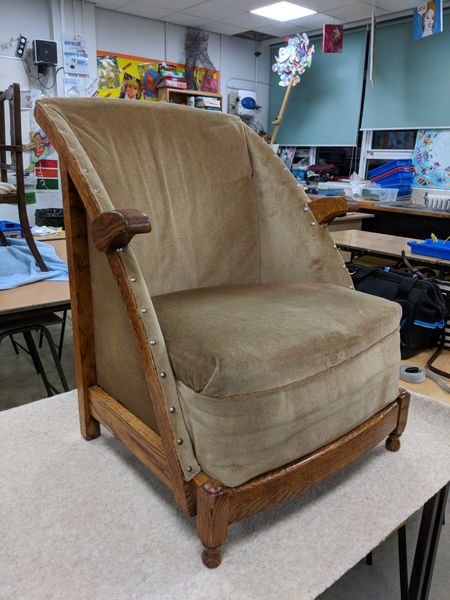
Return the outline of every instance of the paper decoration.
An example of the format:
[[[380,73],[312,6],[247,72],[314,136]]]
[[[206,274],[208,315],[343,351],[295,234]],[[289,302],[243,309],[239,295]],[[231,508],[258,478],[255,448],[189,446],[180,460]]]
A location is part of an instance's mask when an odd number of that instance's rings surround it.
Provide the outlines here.
[[[323,53],[341,53],[343,49],[343,42],[344,30],[343,25],[337,25],[323,24],[323,42],[322,47]]]
[[[298,84],[307,68],[310,68],[312,61],[312,55],[315,50],[314,45],[309,48],[309,39],[306,33],[300,34],[287,39],[287,46],[279,48],[278,55],[275,59],[276,61],[272,66],[272,71],[277,73],[280,78],[279,85],[287,88],[285,92],[278,116],[273,121],[274,127],[271,138],[271,144],[274,144],[282,121],[292,87]]]
[[[156,101],[158,99],[156,84],[159,76],[158,74],[159,64],[165,61],[101,51],[97,51],[98,96],[105,97]],[[198,83],[198,89],[204,90],[213,88],[219,90],[219,71],[213,71],[205,68],[195,67],[192,75]],[[185,65],[177,63],[166,63],[180,73],[185,73]],[[215,84],[210,83],[212,78]],[[140,88],[136,88],[139,82]]]
[[[413,32],[415,40],[421,39],[443,31],[443,7],[442,0],[433,0],[422,5],[414,9],[413,18]]]
[[[412,163],[415,170],[415,175],[413,186],[450,189],[450,130],[419,130],[417,136],[413,159]]]
[[[30,131],[29,135],[30,137],[30,142],[24,146],[24,150],[30,153],[30,161],[34,164],[45,158],[55,151],[54,150],[50,143],[49,139],[45,133],[40,129],[34,131]]]
[[[85,36],[77,34],[62,34],[63,46],[63,53],[64,69],[65,73],[70,74],[87,75],[89,71],[87,48],[87,39]]]
[[[35,167],[35,174],[37,179],[36,190],[59,190],[59,176],[58,159],[45,159],[38,162]]]
[[[280,78],[279,85],[285,87],[289,86],[292,82],[293,87],[300,82],[302,74],[311,66],[312,60],[312,55],[315,50],[314,46],[309,47],[309,39],[306,32],[287,39],[287,46],[279,48],[278,54],[275,58],[276,62],[272,66],[272,71],[277,73]]]

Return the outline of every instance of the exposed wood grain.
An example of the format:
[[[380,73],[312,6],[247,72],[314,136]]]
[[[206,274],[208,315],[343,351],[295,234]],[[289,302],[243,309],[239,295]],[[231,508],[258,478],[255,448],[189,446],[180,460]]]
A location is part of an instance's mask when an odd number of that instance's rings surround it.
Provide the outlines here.
[[[386,441],[386,447],[389,451],[396,452],[400,450],[401,443],[400,442],[400,438],[406,427],[407,421],[410,402],[410,393],[403,389],[400,389],[399,401],[400,407],[396,429],[390,434]]]
[[[327,197],[323,196],[321,198],[315,199],[309,203],[309,207],[317,221],[318,225],[328,224],[336,218],[345,215],[348,209],[347,201],[344,197],[332,196]]]
[[[161,438],[150,428],[98,386],[94,386],[89,389],[89,406],[92,415],[112,433],[121,440],[124,445],[167,486],[171,488],[170,472]]]
[[[198,489],[197,496],[197,533],[204,546],[204,550],[202,554],[203,563],[209,568],[215,568],[219,566],[222,560],[221,545],[227,537],[229,520],[229,507],[230,491],[219,483],[211,480],[205,483]]]
[[[109,253],[121,248],[125,248],[136,234],[143,233],[147,233],[151,231],[151,225],[149,217],[139,210],[127,209],[118,209],[113,211],[107,211],[100,214],[95,218],[92,224],[92,236],[94,244],[98,251]]]
[[[61,175],[65,221],[66,238],[68,257],[70,292],[72,312],[73,334],[80,423],[81,432],[85,439],[92,439],[100,436],[100,427],[98,422],[90,413],[88,394],[89,387],[96,384],[96,369],[93,324],[93,313],[86,215],[83,203],[66,169],[62,166]]]
[[[400,403],[396,400],[381,411],[347,434],[323,447],[300,460],[256,478],[237,488],[233,488],[230,498],[230,522],[237,521],[255,513],[275,505],[316,484],[357,460],[391,433],[397,426]]]

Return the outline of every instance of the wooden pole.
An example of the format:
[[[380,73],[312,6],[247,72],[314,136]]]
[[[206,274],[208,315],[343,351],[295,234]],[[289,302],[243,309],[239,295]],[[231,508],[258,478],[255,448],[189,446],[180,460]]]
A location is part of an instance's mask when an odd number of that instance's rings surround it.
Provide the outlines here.
[[[275,126],[271,138],[271,144],[274,144],[282,121],[287,104],[291,90],[293,86],[293,77],[286,89],[285,93],[280,110],[278,115],[273,122]]]

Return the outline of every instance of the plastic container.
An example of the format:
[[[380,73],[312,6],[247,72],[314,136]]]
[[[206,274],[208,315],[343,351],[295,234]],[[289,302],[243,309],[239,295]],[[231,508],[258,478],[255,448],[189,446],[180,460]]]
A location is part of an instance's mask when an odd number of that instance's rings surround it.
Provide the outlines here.
[[[390,161],[380,166],[369,171],[368,174],[369,179],[373,180],[374,179],[384,175],[388,175],[397,170],[399,172],[409,171],[413,172],[412,161],[408,159],[406,160],[398,160]]]
[[[450,241],[445,242],[442,240],[437,240],[439,241],[434,243],[432,239],[427,239],[422,242],[410,241],[406,243],[411,247],[412,254],[418,254],[448,260],[450,260]]]
[[[22,229],[21,224],[5,220],[1,220],[3,221],[0,221],[0,230],[6,235],[14,233],[20,233],[21,235]]]
[[[384,188],[377,185],[368,185],[362,189],[362,199],[381,201],[379,202],[395,202],[397,198],[399,189],[395,188]]]

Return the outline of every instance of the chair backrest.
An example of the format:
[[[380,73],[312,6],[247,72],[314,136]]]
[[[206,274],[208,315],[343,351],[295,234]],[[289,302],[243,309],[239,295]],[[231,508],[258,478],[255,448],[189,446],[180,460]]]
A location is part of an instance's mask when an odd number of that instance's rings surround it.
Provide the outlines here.
[[[101,210],[137,208],[149,215],[152,223],[152,233],[135,238],[133,246],[152,295],[185,289],[225,284],[257,283],[259,279],[258,227],[251,166],[243,123],[235,117],[163,103],[127,102],[109,99],[50,99],[45,101],[45,110],[57,124],[70,149],[74,138],[82,147],[76,154],[80,169],[95,170],[95,176],[90,172],[92,182],[99,179],[102,192],[97,195]]]

